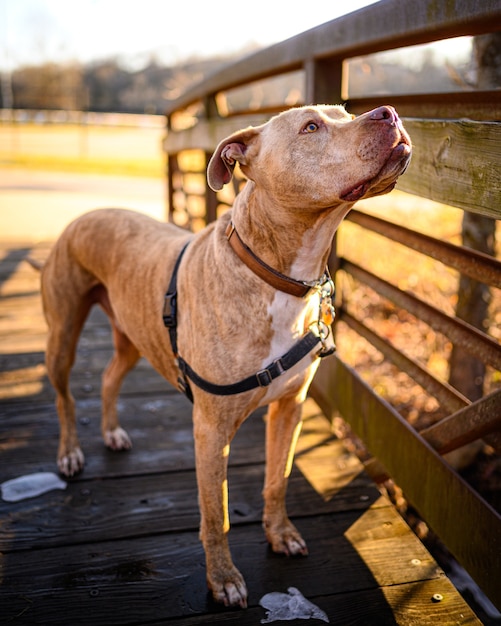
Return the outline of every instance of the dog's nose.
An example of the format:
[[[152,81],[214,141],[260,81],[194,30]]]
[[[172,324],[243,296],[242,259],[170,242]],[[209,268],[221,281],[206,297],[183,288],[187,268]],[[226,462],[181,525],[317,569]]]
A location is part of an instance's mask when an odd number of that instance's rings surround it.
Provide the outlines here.
[[[376,121],[381,121],[392,124],[396,122],[398,119],[396,112],[393,107],[387,106],[381,106],[371,111],[369,115],[369,119]]]

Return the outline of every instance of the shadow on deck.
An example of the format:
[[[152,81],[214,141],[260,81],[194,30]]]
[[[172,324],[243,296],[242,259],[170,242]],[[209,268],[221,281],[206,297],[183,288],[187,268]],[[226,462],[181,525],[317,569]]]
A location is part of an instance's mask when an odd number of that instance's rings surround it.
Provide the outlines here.
[[[306,558],[285,558],[270,553],[261,526],[261,492],[264,476],[264,424],[262,411],[251,416],[239,431],[232,446],[229,475],[231,529],[230,544],[235,562],[245,576],[249,591],[248,611],[225,611],[214,605],[206,591],[204,556],[198,537],[199,520],[191,426],[191,405],[142,360],[126,380],[119,407],[122,423],[132,437],[133,449],[126,453],[112,453],[103,446],[99,426],[99,375],[111,352],[111,338],[105,316],[96,309],[90,316],[80,342],[72,386],[76,398],[79,432],[86,459],[85,472],[69,481],[66,488],[14,503],[0,501],[1,607],[2,623],[68,625],[221,624],[257,625],[267,614],[258,602],[265,593],[296,587],[327,614],[331,624],[480,624],[427,551],[363,471],[359,463],[330,432],[329,424],[310,399],[307,404],[305,422],[289,487],[288,511],[306,540],[311,554]],[[46,380],[43,359],[45,329],[38,290],[38,275],[22,260],[27,250],[2,246],[0,268],[0,482],[39,471],[55,472],[58,428],[52,390]],[[39,245],[30,254],[43,258],[47,250]],[[287,623],[304,624],[302,619]]]

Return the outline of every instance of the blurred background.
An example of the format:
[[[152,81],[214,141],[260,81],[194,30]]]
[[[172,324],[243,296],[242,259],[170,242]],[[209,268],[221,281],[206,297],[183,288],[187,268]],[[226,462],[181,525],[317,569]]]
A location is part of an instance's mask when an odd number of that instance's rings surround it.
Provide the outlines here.
[[[336,17],[345,10],[335,2],[319,1],[314,11],[289,11],[284,19],[282,2],[253,2],[252,11],[238,12],[219,0],[208,3],[200,0],[191,1],[188,12],[183,4],[153,0],[126,4],[117,0],[78,0],[72,3],[59,0],[0,0],[0,239],[27,242],[54,239],[69,221],[86,210],[104,206],[120,206],[137,209],[161,219],[167,215],[164,185],[164,157],[161,146],[165,123],[162,113],[166,102],[177,96],[189,85],[236,58]],[[371,3],[367,0],[356,0],[350,3],[350,11]]]
[[[238,58],[372,3],[365,0],[353,0],[348,4],[317,0],[314,10],[284,10],[282,2],[258,0],[243,11],[236,11],[222,1],[191,1],[188,12],[183,5],[159,0],[144,0],[140,4],[106,0],[81,0],[71,3],[60,0],[0,0],[0,236],[2,240],[33,241],[53,239],[76,215],[99,206],[123,206],[140,210],[162,219],[166,216],[164,155],[161,148],[165,122],[163,111],[167,102],[179,96],[186,87]],[[475,78],[471,39],[460,38],[429,46],[350,60],[350,95],[445,91],[469,89]],[[291,73],[286,82],[257,86],[239,95],[251,107],[270,99],[294,103],[301,88],[300,78]]]

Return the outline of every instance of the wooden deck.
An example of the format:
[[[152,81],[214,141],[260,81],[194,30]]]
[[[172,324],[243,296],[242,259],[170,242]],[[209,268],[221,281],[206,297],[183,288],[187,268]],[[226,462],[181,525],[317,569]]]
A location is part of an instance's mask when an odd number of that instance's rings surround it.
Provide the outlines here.
[[[134,448],[129,453],[113,453],[105,449],[99,433],[99,374],[111,351],[111,339],[105,316],[95,309],[85,327],[74,371],[73,390],[77,399],[79,430],[87,462],[84,473],[68,482],[67,488],[15,503],[0,501],[0,622],[4,624],[97,625],[221,624],[257,625],[266,615],[258,600],[266,593],[296,587],[327,614],[331,624],[402,625],[481,624],[413,533],[362,470],[358,462],[329,431],[329,424],[310,400],[289,489],[288,511],[308,542],[309,557],[287,559],[270,553],[261,526],[264,443],[263,412],[251,416],[238,433],[232,447],[229,476],[231,521],[230,541],[235,562],[245,576],[249,590],[249,610],[226,612],[213,604],[206,591],[203,551],[197,535],[199,520],[190,416],[192,407],[142,360],[126,381],[119,406],[123,424],[131,436]],[[0,482],[39,471],[55,471],[58,427],[53,394],[43,371],[44,329],[36,272],[22,260],[31,246],[3,246],[0,250]],[[40,245],[29,252],[42,259],[47,249]],[[304,624],[303,619],[287,623]]]

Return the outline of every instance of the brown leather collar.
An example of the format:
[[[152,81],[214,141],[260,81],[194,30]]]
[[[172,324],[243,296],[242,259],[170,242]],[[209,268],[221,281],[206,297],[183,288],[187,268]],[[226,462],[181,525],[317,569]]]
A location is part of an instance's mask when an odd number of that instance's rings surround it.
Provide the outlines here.
[[[298,297],[302,297],[306,296],[310,289],[323,283],[325,274],[318,280],[311,283],[299,281],[282,274],[268,265],[262,260],[243,242],[235,228],[234,224],[230,221],[226,229],[226,235],[231,247],[244,264],[263,280],[276,289],[291,295]]]

